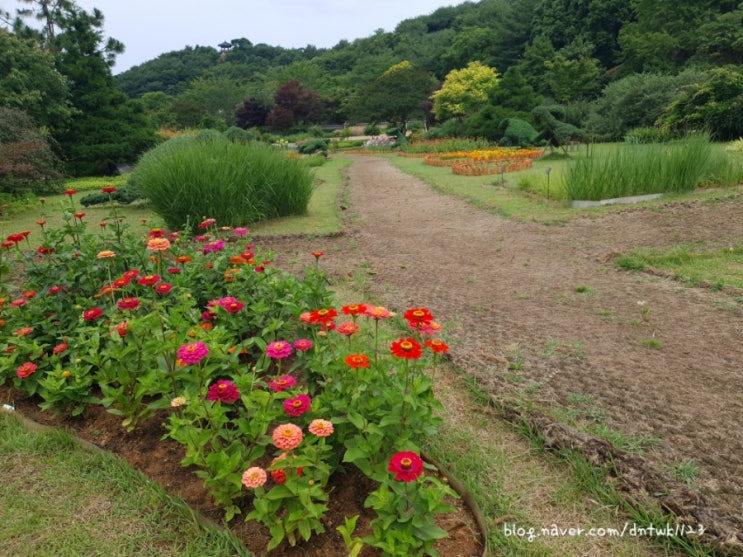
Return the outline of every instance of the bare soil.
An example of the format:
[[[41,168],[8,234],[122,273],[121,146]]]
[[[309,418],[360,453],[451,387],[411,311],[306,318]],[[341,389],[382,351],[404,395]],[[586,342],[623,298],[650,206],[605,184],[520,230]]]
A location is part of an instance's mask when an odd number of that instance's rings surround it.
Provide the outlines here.
[[[600,216],[580,217],[561,227],[509,220],[435,192],[420,181],[397,170],[384,158],[357,156],[347,172],[345,233],[333,238],[282,238],[269,243],[279,266],[311,266],[313,250],[326,252],[320,263],[328,271],[330,282],[369,275],[373,297],[394,311],[426,306],[444,326],[452,363],[478,379],[505,417],[526,421],[544,434],[547,446],[582,449],[597,464],[612,465],[629,497],[653,500],[688,524],[706,527],[705,539],[721,552],[743,553],[743,318],[742,291],[685,286],[660,272],[642,273],[619,270],[613,258],[636,247],[660,247],[701,242],[711,247],[739,246],[743,238],[743,188],[718,201],[687,200],[618,209]],[[607,429],[644,446],[640,456],[624,452],[548,417],[561,407],[583,412],[586,424],[598,416]],[[671,466],[694,462],[700,470],[688,488],[671,478]],[[526,400],[547,412],[525,412],[517,402]],[[652,311],[644,322],[640,301]],[[482,187],[486,178],[473,178],[473,187]]]

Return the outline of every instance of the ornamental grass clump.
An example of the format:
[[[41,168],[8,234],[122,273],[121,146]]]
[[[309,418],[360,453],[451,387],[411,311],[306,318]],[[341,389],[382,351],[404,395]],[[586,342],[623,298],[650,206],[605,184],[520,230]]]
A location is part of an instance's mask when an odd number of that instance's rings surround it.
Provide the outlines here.
[[[592,153],[585,157],[577,158],[569,167],[564,179],[564,187],[568,200],[590,200],[595,201],[629,196],[660,193],[681,193],[690,191],[721,174],[728,163],[724,157],[717,156],[707,134],[696,134],[682,140],[667,143],[638,145],[626,144],[617,149],[605,154]]]
[[[269,256],[252,243],[247,228],[225,226],[212,216],[196,223],[197,236],[154,228],[139,238],[122,228],[121,237],[87,233],[83,216],[57,230],[40,224],[41,230],[11,233],[3,250],[4,261],[23,270],[24,286],[0,287],[0,384],[10,384],[46,409],[75,416],[91,405],[100,405],[121,418],[122,428],[134,432],[150,417],[164,424],[164,436],[184,446],[183,466],[193,468],[228,522],[240,515],[265,525],[271,538],[266,549],[299,544],[324,531],[324,518],[333,494],[328,483],[335,474],[362,473],[378,486],[365,505],[375,514],[372,534],[359,542],[397,554],[434,556],[433,543],[444,534],[435,524],[435,514],[449,510],[441,501],[452,493],[420,459],[422,441],[438,431],[440,403],[435,399],[433,376],[437,360],[449,347],[439,338],[442,328],[427,308],[412,308],[402,314],[410,329],[392,337],[379,324],[395,314],[384,307],[356,303],[334,309],[320,262],[322,252],[314,252],[315,264],[301,277],[275,269]],[[29,234],[41,234],[44,252],[32,251],[27,245]],[[70,212],[74,211],[77,192],[69,191]]]
[[[313,175],[306,165],[297,160],[288,159],[282,151],[259,142],[235,143],[218,134],[205,139],[198,136],[185,136],[172,139],[146,153],[139,162],[132,176],[133,183],[169,227],[175,230],[188,228],[195,232],[197,225],[205,215],[215,218],[222,225],[237,227],[277,217],[306,214],[312,193]]]

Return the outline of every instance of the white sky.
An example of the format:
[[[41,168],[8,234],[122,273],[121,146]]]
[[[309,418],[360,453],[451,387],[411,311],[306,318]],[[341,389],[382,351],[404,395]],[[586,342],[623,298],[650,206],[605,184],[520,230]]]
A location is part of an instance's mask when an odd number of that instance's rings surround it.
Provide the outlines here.
[[[344,39],[349,41],[370,36],[379,28],[390,33],[402,20],[430,14],[440,7],[459,5],[464,0],[192,0],[76,0],[77,6],[89,12],[96,6],[105,16],[104,36],[116,38],[126,46],[125,53],[118,56],[114,74],[152,59],[163,53],[182,49],[188,46],[210,46],[217,48],[218,43],[244,37],[254,44],[264,43],[285,48],[300,48],[309,45],[328,49]],[[0,8],[14,14],[19,3],[15,0],[0,0]]]

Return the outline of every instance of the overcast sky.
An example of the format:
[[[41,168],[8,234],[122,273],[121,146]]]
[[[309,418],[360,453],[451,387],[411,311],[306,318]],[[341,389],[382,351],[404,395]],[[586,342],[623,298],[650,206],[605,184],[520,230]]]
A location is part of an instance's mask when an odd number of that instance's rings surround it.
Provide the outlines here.
[[[126,48],[125,53],[118,56],[114,74],[152,59],[163,53],[182,49],[188,46],[216,46],[220,43],[238,38],[246,38],[254,44],[264,43],[287,48],[299,48],[311,45],[321,48],[330,48],[343,39],[350,41],[372,35],[378,28],[390,33],[402,20],[430,14],[440,7],[459,5],[463,0],[197,0],[77,0],[77,5],[88,12],[95,6],[105,15],[105,34],[122,42]],[[19,3],[15,0],[0,0],[0,7],[14,14]]]

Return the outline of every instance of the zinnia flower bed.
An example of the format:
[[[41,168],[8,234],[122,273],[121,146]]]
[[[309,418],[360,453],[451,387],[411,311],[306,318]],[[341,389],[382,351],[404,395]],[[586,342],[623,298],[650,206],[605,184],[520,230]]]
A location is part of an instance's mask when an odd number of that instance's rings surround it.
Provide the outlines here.
[[[435,555],[448,533],[440,524],[440,516],[458,512],[453,503],[459,497],[435,468],[421,459],[421,442],[436,433],[438,402],[433,394],[433,371],[446,345],[438,336],[442,329],[427,308],[410,308],[402,317],[409,330],[400,339],[387,338],[378,324],[395,314],[384,307],[357,303],[334,309],[319,262],[324,253],[315,251],[315,265],[300,278],[274,269],[269,256],[251,243],[245,229],[220,228],[213,218],[200,223],[198,236],[155,229],[140,239],[117,227],[87,233],[85,220],[77,217],[60,230],[40,229],[44,252],[20,249],[31,232],[9,236],[0,264],[23,267],[23,287],[8,285],[0,298],[2,367],[0,381],[46,410],[84,422],[104,409],[115,417],[120,436],[135,442],[155,434],[157,446],[133,454],[156,459],[162,444],[208,493],[209,503],[234,530],[259,528],[262,549],[288,555],[330,531],[344,540],[343,554]],[[336,494],[349,481],[362,490],[354,495],[361,508],[339,510]],[[70,213],[75,213],[74,192],[69,192]],[[475,546],[484,543],[471,533]]]

